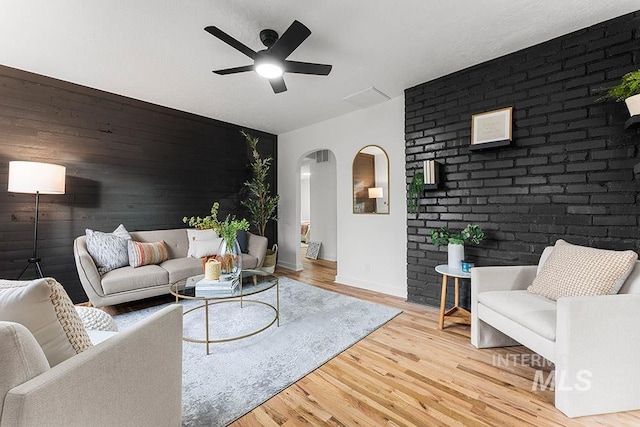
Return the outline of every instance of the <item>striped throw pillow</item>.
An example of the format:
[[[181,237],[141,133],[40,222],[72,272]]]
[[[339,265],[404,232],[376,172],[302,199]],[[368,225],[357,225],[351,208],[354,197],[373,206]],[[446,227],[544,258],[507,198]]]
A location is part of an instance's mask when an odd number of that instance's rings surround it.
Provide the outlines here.
[[[151,243],[146,243],[129,240],[128,245],[128,254],[130,266],[135,268],[146,265],[154,264],[158,264],[169,259],[168,250],[165,242],[163,241]]]

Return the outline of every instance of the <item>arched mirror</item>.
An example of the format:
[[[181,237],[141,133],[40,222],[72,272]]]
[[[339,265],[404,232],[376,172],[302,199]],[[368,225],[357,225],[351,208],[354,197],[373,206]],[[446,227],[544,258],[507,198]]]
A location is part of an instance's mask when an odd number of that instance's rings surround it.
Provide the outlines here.
[[[361,149],[354,158],[352,170],[353,182],[353,214],[389,214],[389,162],[387,154],[380,146],[370,145]]]

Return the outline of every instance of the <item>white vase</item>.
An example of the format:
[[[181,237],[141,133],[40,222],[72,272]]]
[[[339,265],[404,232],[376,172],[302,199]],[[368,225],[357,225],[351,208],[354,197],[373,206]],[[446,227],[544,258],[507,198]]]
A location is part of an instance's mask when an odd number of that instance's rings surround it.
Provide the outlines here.
[[[640,115],[640,94],[637,94],[625,99],[625,102],[631,116]]]
[[[464,260],[464,244],[456,244],[448,243],[448,268],[460,270],[461,268],[461,261]]]

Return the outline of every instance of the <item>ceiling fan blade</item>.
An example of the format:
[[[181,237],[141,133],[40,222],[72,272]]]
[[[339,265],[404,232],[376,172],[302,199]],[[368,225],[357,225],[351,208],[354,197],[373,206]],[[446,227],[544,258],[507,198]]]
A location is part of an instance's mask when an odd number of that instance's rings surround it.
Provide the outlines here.
[[[214,26],[207,26],[205,30],[222,41],[226,43],[244,54],[254,60],[256,56],[256,52],[218,28]]]
[[[284,59],[290,55],[312,32],[304,25],[295,19],[294,21],[281,37],[276,42],[269,50],[269,53],[277,58]]]
[[[212,71],[215,73],[220,75],[224,75],[249,71],[253,71],[254,69],[254,65],[246,65],[248,66],[243,66],[231,68],[216,70]]]
[[[273,90],[275,94],[283,92],[287,90],[284,80],[282,77],[281,77],[273,79],[269,79],[269,81]]]
[[[284,72],[304,74],[321,75],[325,76],[329,74],[332,69],[332,65],[294,61],[284,60]]]

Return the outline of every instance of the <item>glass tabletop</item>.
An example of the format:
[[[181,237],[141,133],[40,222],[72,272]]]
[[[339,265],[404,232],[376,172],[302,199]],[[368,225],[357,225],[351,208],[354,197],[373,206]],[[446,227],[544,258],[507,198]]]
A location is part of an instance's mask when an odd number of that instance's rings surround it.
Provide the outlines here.
[[[278,284],[278,280],[276,276],[259,271],[247,270],[242,270],[242,283],[237,278],[234,283],[228,282],[210,282],[198,284],[204,278],[204,274],[189,277],[178,281],[170,285],[170,293],[181,299],[222,300],[248,296],[260,293],[270,289]]]

